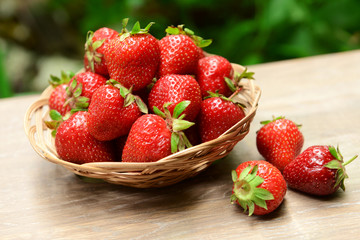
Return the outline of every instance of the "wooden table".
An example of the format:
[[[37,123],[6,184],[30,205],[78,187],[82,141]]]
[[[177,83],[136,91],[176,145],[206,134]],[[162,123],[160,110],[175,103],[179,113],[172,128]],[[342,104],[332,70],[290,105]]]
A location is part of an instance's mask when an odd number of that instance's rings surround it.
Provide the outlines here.
[[[332,197],[313,197],[289,190],[282,205],[273,214],[261,217],[244,215],[239,207],[230,204],[232,182],[230,172],[240,163],[249,160],[262,158],[257,151],[255,143],[255,135],[260,126],[259,121],[270,118],[274,115],[283,115],[303,125],[302,129],[305,139],[305,147],[317,144],[339,145],[346,160],[360,153],[360,51],[347,52],[250,66],[249,69],[256,72],[255,76],[263,91],[257,114],[252,124],[250,133],[239,143],[228,157],[217,162],[198,176],[169,187],[158,189],[136,189],[103,183],[91,183],[83,181],[64,168],[44,160],[35,153],[25,135],[23,128],[23,117],[28,107],[39,95],[26,96],[0,100],[1,124],[0,167],[0,239],[7,239],[262,239],[355,239],[360,233],[360,158],[347,167],[350,178],[346,180],[347,192],[339,191]]]

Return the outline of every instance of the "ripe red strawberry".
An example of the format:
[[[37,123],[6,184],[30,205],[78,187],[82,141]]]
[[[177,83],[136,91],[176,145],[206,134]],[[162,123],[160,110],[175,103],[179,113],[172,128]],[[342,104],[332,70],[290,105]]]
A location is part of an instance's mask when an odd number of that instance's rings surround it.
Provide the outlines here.
[[[153,162],[165,157],[171,154],[171,136],[172,134],[165,121],[162,117],[154,114],[146,114],[137,119],[133,125],[131,129],[123,150],[122,159],[123,162]]]
[[[256,141],[257,147],[260,154],[268,161],[274,165],[282,172],[286,165],[294,159],[301,151],[304,142],[304,138],[298,127],[294,122],[283,117],[274,118],[272,121],[264,121],[260,122],[265,125],[257,132]]]
[[[188,99],[191,103],[190,104],[183,113],[185,114],[185,119],[190,121],[194,121],[199,111],[202,100],[200,88],[198,82],[192,77],[188,75],[166,75],[158,80],[153,86],[149,95],[148,101],[150,109],[153,109],[154,106],[158,108],[163,111],[163,107],[165,103],[169,102],[173,103],[167,107],[172,115],[174,109],[177,104]]]
[[[169,27],[166,29],[167,35],[159,41],[159,43],[161,54],[161,58],[158,75],[160,77],[164,76],[168,74],[186,74],[190,75],[195,74],[198,60],[203,57],[202,52],[198,47],[203,47],[207,46],[212,42],[209,40],[204,40],[199,37],[194,35],[192,31],[186,28],[184,29],[182,25],[176,27]]]
[[[75,85],[69,85],[69,81],[70,81],[74,73],[66,73],[62,71],[60,77],[55,76],[51,75],[49,80],[50,84],[55,88],[50,95],[49,100],[49,106],[50,110],[55,110],[59,112],[63,116],[64,116],[73,109],[79,109],[86,108],[88,99],[80,97],[81,89],[77,90]]]
[[[150,114],[144,115],[137,119],[132,126],[123,150],[122,157],[122,162],[155,162],[171,154],[192,146],[183,131],[194,124],[179,118],[183,110],[189,105],[189,101],[185,101],[177,105],[172,116],[165,106],[165,113],[161,112],[157,108],[156,113],[160,115]]]
[[[239,165],[235,171],[234,169],[232,173],[233,185],[233,193],[231,197],[231,202],[236,203],[242,207],[244,211],[248,211],[249,215],[264,215],[272,212],[279,207],[283,200],[287,190],[286,183],[280,171],[273,165],[266,161],[248,161]]]
[[[94,92],[101,86],[105,85],[107,80],[106,78],[101,75],[91,72],[83,72],[76,74],[71,80],[69,84],[70,87],[72,85],[74,80],[76,79],[78,87],[81,83],[81,96],[87,97],[91,103],[91,99]]]
[[[96,162],[115,161],[115,154],[112,142],[103,142],[99,141],[92,137],[88,130],[88,126],[87,122],[88,112],[83,111],[79,111],[70,116],[69,118],[61,123],[57,130],[55,138],[55,144],[56,150],[59,156],[63,160],[68,161],[74,163],[81,164],[91,162]]]
[[[114,38],[118,35],[118,32],[112,29],[105,27],[99,29],[94,32],[90,31],[88,32],[86,41],[85,46],[85,50],[84,63],[85,71],[89,71],[108,77],[108,72],[106,63],[104,58],[104,54],[110,40]]]
[[[71,108],[69,104],[66,104],[67,98],[67,92],[66,90],[68,86],[67,84],[62,84],[58,86],[52,91],[52,92],[49,99],[49,106],[50,110],[55,110],[59,112],[60,114],[64,116],[67,112],[71,111]]]
[[[354,157],[344,164],[343,157],[338,149],[336,149],[332,146],[311,146],[304,151],[285,167],[284,172],[283,170],[284,177],[288,184],[288,186],[299,191],[315,195],[329,195],[334,193],[339,187],[345,191],[344,181],[348,176],[345,170],[345,166],[354,160],[357,156]]]
[[[127,21],[124,21],[123,26],[124,26],[123,31],[120,35],[110,41],[105,56],[106,62],[110,77],[119,82],[126,88],[131,88],[135,91],[142,89],[151,83],[157,72],[160,60],[160,52],[158,40],[148,33],[151,23],[144,29],[140,29],[139,21],[135,24],[131,32],[127,32],[125,28]]]
[[[214,96],[203,100],[201,104],[201,108],[198,117],[198,125],[201,138],[203,143],[214,139],[218,137],[246,116],[242,108],[231,100],[224,97],[219,97],[215,94]]]
[[[198,61],[196,76],[196,78],[199,83],[203,98],[209,95],[208,91],[211,92],[217,92],[228,97],[232,94],[232,92],[225,81],[225,77],[232,79],[234,74],[233,69],[229,61],[223,57],[215,55],[211,55],[213,56],[208,56],[203,58]]]
[[[128,134],[132,125],[136,119],[140,117],[142,111],[146,113],[147,109],[140,98],[131,94],[126,88],[117,86],[118,84],[114,85],[106,85],[102,86],[94,93],[93,98],[89,106],[89,116],[88,120],[89,132],[97,139],[103,141],[109,141]]]

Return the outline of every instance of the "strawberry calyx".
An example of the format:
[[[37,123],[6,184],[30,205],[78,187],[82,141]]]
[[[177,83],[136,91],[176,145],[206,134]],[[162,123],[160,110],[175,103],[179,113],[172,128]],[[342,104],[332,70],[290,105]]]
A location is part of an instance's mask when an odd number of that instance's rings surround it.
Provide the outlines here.
[[[89,98],[82,96],[81,97],[83,85],[80,82],[79,85],[76,78],[74,78],[70,84],[66,89],[67,99],[64,104],[64,106],[69,105],[72,113],[79,111],[87,111],[87,109],[89,105]]]
[[[138,20],[134,25],[130,32],[127,28],[126,29],[129,19],[130,18],[124,18],[122,21],[122,30],[119,34],[121,42],[132,35],[139,34],[148,34],[151,27],[156,22],[150,22],[146,27],[142,29],[140,26],[140,24]]]
[[[75,74],[74,73],[70,71],[66,72],[65,71],[61,71],[61,73],[60,77],[54,75],[50,75],[49,84],[54,88],[55,88],[60,85],[64,84],[68,84],[72,78]]]
[[[212,40],[210,39],[203,39],[202,37],[195,35],[194,31],[191,30],[187,28],[184,28],[184,25],[178,25],[177,27],[173,26],[171,26],[167,27],[165,31],[167,34],[168,35],[178,35],[180,34],[189,36],[194,42],[198,47],[203,48],[209,46],[212,42]]]
[[[130,105],[135,102],[141,112],[146,114],[148,113],[148,109],[146,105],[140,97],[136,95],[132,94],[132,87],[129,89],[128,89],[120,84],[120,83],[113,79],[110,79],[105,83],[119,89],[120,93],[120,94],[124,99],[124,107],[128,107]]]
[[[247,66],[242,73],[235,72],[233,79],[226,77],[224,79],[227,85],[232,92],[235,93],[239,92],[242,88],[241,80],[245,78],[254,80],[255,78],[252,76],[256,73],[252,72],[248,72]]]
[[[239,177],[234,169],[232,172],[232,179],[234,183],[233,192],[230,199],[232,204],[238,202],[240,206],[244,209],[244,212],[248,211],[250,217],[254,212],[255,206],[258,206],[267,210],[266,200],[273,200],[274,198],[273,194],[269,190],[258,187],[264,182],[264,179],[257,175],[258,165],[253,166],[249,165],[241,172]]]
[[[104,55],[96,51],[104,43],[105,39],[94,41],[96,42],[93,42],[94,32],[92,31],[88,31],[85,44],[85,53],[88,60],[89,65],[92,72],[95,72],[95,68],[94,66],[95,62],[99,64],[101,63],[101,60],[103,56]]]
[[[188,139],[183,131],[189,128],[195,124],[195,123],[182,119],[186,116],[183,112],[191,102],[189,101],[182,101],[175,106],[172,116],[168,108],[172,103],[170,102],[163,104],[164,111],[163,112],[155,106],[153,108],[154,113],[161,117],[165,119],[168,127],[172,133],[171,138],[171,152],[173,153],[184,150],[184,149],[192,147],[192,145]]]
[[[57,111],[52,109],[52,110],[49,111],[49,115],[51,119],[52,120],[47,121],[44,121],[45,125],[50,129],[52,130],[51,133],[51,134],[54,138],[56,134],[56,132],[61,123],[66,120],[70,117],[72,113],[70,112],[69,112],[64,116],[63,116]]]
[[[277,117],[273,116],[272,120],[268,120],[260,121],[260,124],[265,125],[270,124],[268,123],[274,122],[281,119],[285,119],[285,116],[281,116]],[[303,126],[300,124],[294,123],[298,128],[299,129]]]
[[[216,91],[215,93],[213,92],[207,91],[208,95],[209,96],[204,97],[204,99],[215,97],[218,97],[225,101],[228,101],[233,103],[239,107],[243,109],[247,107],[246,106],[240,102],[233,99],[233,97],[236,95],[234,94],[229,97],[227,97],[221,94]]]
[[[359,156],[357,155],[356,155],[352,158],[346,162],[344,163],[343,157],[340,151],[338,145],[336,149],[335,147],[330,145],[331,146],[328,146],[329,151],[334,158],[334,159],[323,166],[327,167],[327,168],[336,170],[336,181],[334,185],[334,189],[335,188],[339,186],[344,192],[345,190],[345,186],[344,182],[347,177],[348,179],[348,176],[346,172],[345,166],[349,164],[353,161]]]
[[[260,122],[260,124],[265,125],[270,124],[268,123],[274,122],[281,119],[286,119],[284,118],[286,117],[282,116],[277,117],[273,116],[272,120],[265,120]]]

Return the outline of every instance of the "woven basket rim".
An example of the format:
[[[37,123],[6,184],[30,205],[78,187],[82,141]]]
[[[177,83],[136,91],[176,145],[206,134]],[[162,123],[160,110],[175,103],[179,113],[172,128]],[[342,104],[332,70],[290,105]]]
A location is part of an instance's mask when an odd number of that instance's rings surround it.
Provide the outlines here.
[[[229,153],[236,143],[242,139],[247,134],[250,124],[256,113],[261,93],[260,87],[255,84],[253,80],[247,80],[245,92],[247,96],[241,96],[247,100],[246,116],[237,123],[218,138],[200,144],[168,156],[155,162],[97,162],[81,164],[72,163],[59,158],[54,150],[53,143],[49,142],[49,131],[40,120],[46,117],[43,109],[47,107],[49,97],[53,88],[50,86],[45,89],[37,100],[30,105],[25,114],[24,121],[24,130],[34,150],[43,158],[49,161],[62,166],[77,174],[90,177],[101,178],[108,182],[125,185],[139,187],[143,187],[142,185],[138,186],[125,179],[126,176],[152,175],[156,172],[158,168],[164,169],[170,172],[174,165],[180,171],[183,166],[177,166],[177,162],[181,160],[186,156],[193,156],[202,160],[197,167],[194,163],[194,168],[198,167],[201,171],[217,159],[206,159],[206,155],[198,154],[198,152],[209,151],[210,155],[213,149],[221,147],[224,143],[228,143],[230,150],[219,156],[225,156]],[[242,72],[245,68],[240,65],[231,63],[235,71]],[[244,133],[239,136],[237,134],[238,129],[242,128],[245,125],[247,125]],[[217,154],[213,157],[219,159]],[[118,177],[124,177],[124,179],[118,179]],[[167,185],[160,183],[159,186]],[[170,169],[166,169],[168,164]],[[182,181],[181,176],[178,181]],[[35,123],[32,122],[35,117]],[[244,94],[241,91],[240,95]]]

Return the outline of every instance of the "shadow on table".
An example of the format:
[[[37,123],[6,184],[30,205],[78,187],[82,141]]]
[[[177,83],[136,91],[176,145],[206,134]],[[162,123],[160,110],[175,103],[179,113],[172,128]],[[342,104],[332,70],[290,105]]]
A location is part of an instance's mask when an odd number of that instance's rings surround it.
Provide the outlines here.
[[[68,208],[72,210],[75,206],[86,211],[93,208],[107,212],[114,212],[126,209],[139,211],[151,209],[151,211],[180,211],[195,207],[198,203],[212,199],[216,200],[223,199],[228,202],[231,194],[232,183],[231,176],[231,170],[237,166],[237,163],[233,162],[233,158],[228,156],[215,162],[208,168],[196,176],[170,186],[159,188],[140,189],[122,186],[99,181],[85,181],[60,166],[54,165],[50,167],[46,166],[46,173],[40,170],[38,178],[40,179],[46,177],[49,181],[40,181],[41,185],[37,188],[40,194],[46,194],[55,201],[61,204],[64,209]]]

